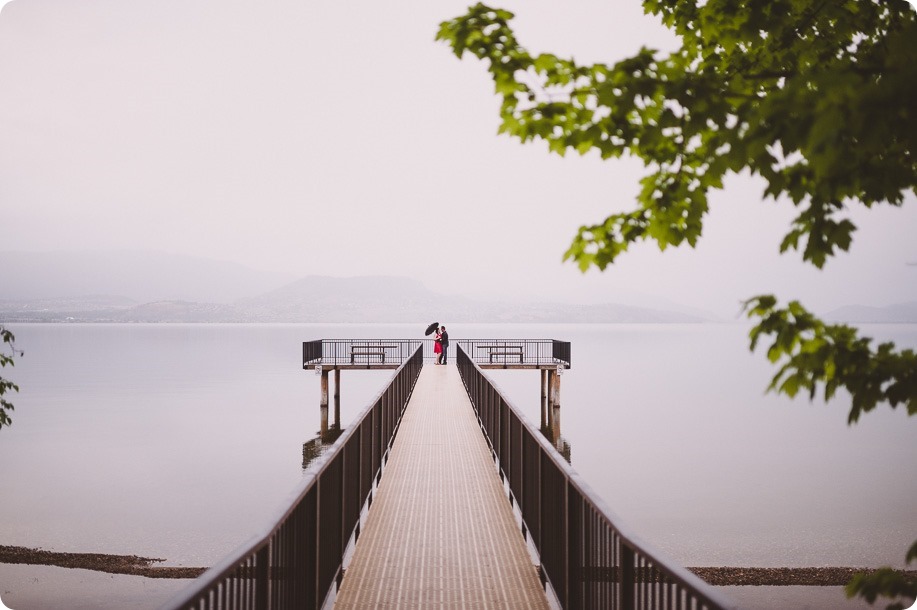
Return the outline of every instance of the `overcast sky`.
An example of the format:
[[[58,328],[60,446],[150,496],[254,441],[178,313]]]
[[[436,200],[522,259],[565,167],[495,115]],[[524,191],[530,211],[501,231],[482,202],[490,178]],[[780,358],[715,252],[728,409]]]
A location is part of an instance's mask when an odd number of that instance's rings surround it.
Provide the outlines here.
[[[439,292],[591,302],[635,302],[655,296],[731,316],[740,300],[765,291],[823,310],[845,304],[882,305],[917,300],[916,245],[917,211],[912,194],[902,209],[850,210],[858,230],[851,253],[832,261],[822,273],[801,263],[799,254],[778,255],[779,244],[794,213],[789,202],[761,201],[762,183],[736,176],[715,196],[699,248],[660,251],[650,243],[634,249],[609,271],[584,274],[560,259],[578,227],[632,207],[643,169],[637,161],[549,155],[543,142],[524,146],[497,133],[499,106],[483,64],[469,57],[460,62],[434,37],[440,21],[464,13],[468,1],[337,2],[201,0],[13,0],[0,11],[0,210],[3,251],[150,249],[238,262],[257,269],[328,275],[392,274],[418,278]],[[517,38],[533,52],[548,51],[582,60],[614,62],[646,46],[670,49],[674,39],[634,1],[561,2],[502,2],[516,13]]]

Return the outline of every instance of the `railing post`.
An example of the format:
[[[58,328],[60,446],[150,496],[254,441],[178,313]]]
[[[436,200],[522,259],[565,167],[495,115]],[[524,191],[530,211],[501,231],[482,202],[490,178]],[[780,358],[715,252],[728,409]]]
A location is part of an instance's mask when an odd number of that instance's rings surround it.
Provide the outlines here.
[[[620,600],[619,607],[623,610],[632,610],[636,608],[636,597],[635,593],[636,587],[635,554],[633,550],[624,541],[619,539],[620,549],[620,572],[621,576],[619,584]]]
[[[321,546],[322,522],[321,498],[322,488],[320,479],[316,477],[315,490],[315,520],[312,525],[314,538],[314,549],[312,549],[314,562],[314,569],[311,575],[315,593],[314,601],[306,608],[315,609],[320,608],[323,597],[323,592],[320,585],[321,581],[321,563],[322,559]]]
[[[269,552],[270,544],[265,544],[262,548],[257,551],[256,558],[255,591],[255,606],[256,610],[268,610],[269,606]]]
[[[568,607],[573,608],[580,608],[584,606],[584,572],[583,568],[585,564],[583,550],[585,546],[583,520],[583,498],[578,492],[572,489],[568,481],[566,497],[567,503],[567,517],[566,522],[567,530],[566,559]]]
[[[569,489],[570,481],[564,476],[563,485],[563,491],[561,501],[563,509],[561,517],[562,531],[562,546],[560,550],[563,555],[561,565],[561,578],[565,581],[563,588],[565,594],[563,602],[565,608],[573,608],[572,601],[572,587],[575,585],[571,582],[570,575],[571,549],[570,509],[569,502]]]

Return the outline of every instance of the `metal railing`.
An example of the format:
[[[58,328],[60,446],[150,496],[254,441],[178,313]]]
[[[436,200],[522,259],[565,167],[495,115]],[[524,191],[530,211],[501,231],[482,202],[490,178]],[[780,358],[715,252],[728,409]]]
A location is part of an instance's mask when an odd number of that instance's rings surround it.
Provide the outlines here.
[[[561,365],[565,368],[570,368],[570,343],[561,341],[546,339],[462,339],[455,341],[474,362],[483,366],[540,366]]]
[[[338,366],[343,365],[366,366],[379,365],[398,366],[409,358],[421,344],[421,340],[395,339],[326,339],[303,342],[303,368],[320,364]]]
[[[309,364],[322,359],[323,353],[323,340],[313,340],[311,341],[303,342],[303,364],[304,368]]]
[[[303,343],[303,368],[319,365],[328,366],[363,366],[398,365],[414,352],[419,344],[423,346],[424,356],[428,361],[434,358],[434,340],[430,338],[420,339],[332,339],[307,341]],[[485,366],[542,366],[561,365],[570,369],[570,342],[547,339],[457,339],[450,342],[450,352],[458,345],[479,364]]]
[[[566,368],[570,368],[571,360],[571,343],[567,341],[552,340],[552,356],[557,361],[566,363]]]
[[[456,359],[459,371],[504,479],[508,484],[511,502],[517,502],[523,521],[523,534],[528,535],[541,558],[541,569],[563,608],[678,609],[709,609],[732,608],[733,604],[712,587],[641,540],[627,528],[552,447],[548,442],[502,395],[463,349],[458,349]]]
[[[415,351],[399,368],[389,384],[342,435],[298,488],[288,506],[268,527],[240,547],[226,559],[208,570],[189,587],[164,607],[171,609],[215,610],[224,608],[236,610],[265,610],[269,608],[320,608],[341,573],[343,557],[350,540],[359,536],[360,519],[364,504],[371,503],[373,486],[378,483],[382,467],[423,364],[422,351],[415,345]]]

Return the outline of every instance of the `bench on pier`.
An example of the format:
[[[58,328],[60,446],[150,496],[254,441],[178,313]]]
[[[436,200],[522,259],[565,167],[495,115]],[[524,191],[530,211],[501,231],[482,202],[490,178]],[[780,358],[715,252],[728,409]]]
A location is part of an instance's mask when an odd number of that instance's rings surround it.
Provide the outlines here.
[[[489,357],[489,362],[493,364],[495,356],[501,356],[505,357],[510,356],[514,357],[518,356],[520,365],[524,360],[523,345],[482,345],[476,347],[479,349],[486,349]]]
[[[350,361],[353,365],[357,356],[374,357],[380,357],[382,363],[385,363],[386,349],[396,349],[398,345],[370,344],[352,344],[351,347]]]

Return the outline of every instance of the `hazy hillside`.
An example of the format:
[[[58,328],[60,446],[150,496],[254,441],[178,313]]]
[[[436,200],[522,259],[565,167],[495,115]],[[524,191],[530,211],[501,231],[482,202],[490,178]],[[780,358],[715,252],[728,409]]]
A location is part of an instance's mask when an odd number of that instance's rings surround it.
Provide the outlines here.
[[[612,304],[598,305],[575,305],[552,303],[508,303],[479,301],[434,292],[418,281],[402,277],[370,276],[342,278],[311,275],[291,282],[281,275],[255,271],[236,264],[154,252],[125,251],[78,253],[0,252],[0,322],[416,322],[420,321],[487,322],[672,322],[681,323],[702,322],[713,318],[655,308]]]
[[[398,277],[365,277],[337,278],[310,276],[260,296],[236,301],[236,308],[252,319],[268,322],[412,322],[428,320],[463,322],[701,322],[703,318],[679,313],[616,305],[570,305],[549,303],[513,304],[480,301],[432,292],[419,281]]]
[[[128,298],[140,303],[162,300],[177,300],[227,303],[276,288],[294,279],[289,275],[252,270],[239,264],[189,256],[149,251],[105,251],[101,252],[0,252],[0,300],[29,300],[85,297],[89,295],[108,295]]]
[[[875,307],[856,305],[843,307],[832,311],[825,315],[825,319],[832,322],[849,323],[917,323],[917,302],[909,302],[883,307]]]
[[[235,305],[254,319],[262,321],[307,322],[393,322],[426,320],[438,316],[444,319],[464,319],[478,308],[472,302],[463,298],[436,294],[417,281],[403,277],[373,276],[338,278],[319,276],[308,276],[276,290],[252,298],[238,300]]]

